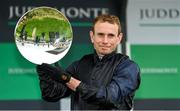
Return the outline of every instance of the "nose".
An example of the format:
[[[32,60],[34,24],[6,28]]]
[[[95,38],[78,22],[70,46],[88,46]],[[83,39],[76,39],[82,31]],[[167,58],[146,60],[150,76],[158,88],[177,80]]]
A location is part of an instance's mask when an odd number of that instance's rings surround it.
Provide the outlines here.
[[[104,36],[103,41],[103,43],[108,43],[108,37],[106,36]]]

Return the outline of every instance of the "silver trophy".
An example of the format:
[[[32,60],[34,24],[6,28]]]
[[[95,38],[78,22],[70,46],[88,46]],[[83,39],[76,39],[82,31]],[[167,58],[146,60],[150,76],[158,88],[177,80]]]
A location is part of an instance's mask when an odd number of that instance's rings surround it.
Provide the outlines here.
[[[73,34],[71,25],[67,18],[59,11],[57,9],[49,7],[37,7],[25,13],[19,20],[15,28],[14,34],[16,45],[21,54],[28,60],[33,63],[35,64],[39,64],[46,63],[50,64],[54,63],[58,61],[66,55],[72,43],[73,38]]]

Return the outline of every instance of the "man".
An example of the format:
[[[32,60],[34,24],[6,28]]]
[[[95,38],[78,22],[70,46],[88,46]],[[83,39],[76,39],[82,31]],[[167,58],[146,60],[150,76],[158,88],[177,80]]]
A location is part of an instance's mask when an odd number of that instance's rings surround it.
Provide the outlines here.
[[[133,99],[135,92],[138,88],[140,84],[140,78],[139,67],[125,55],[115,53],[117,46],[121,41],[123,35],[121,32],[120,22],[117,16],[110,15],[102,15],[95,18],[91,33],[90,34],[91,41],[93,44],[95,50],[93,54],[86,55],[78,61],[74,62],[64,71],[59,67],[55,67],[51,65],[46,64],[38,65],[37,67],[37,71],[39,75],[40,81],[40,85],[42,93],[42,99],[49,101],[57,101],[62,98],[71,95],[71,109],[76,110],[119,110],[117,109],[129,110],[133,108]]]

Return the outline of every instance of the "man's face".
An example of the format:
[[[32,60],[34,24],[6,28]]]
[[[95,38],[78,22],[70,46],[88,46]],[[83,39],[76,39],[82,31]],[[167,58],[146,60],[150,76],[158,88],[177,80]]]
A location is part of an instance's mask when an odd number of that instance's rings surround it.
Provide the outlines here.
[[[91,42],[92,42],[96,51],[98,55],[106,55],[111,53],[115,50],[117,46],[120,42],[122,37],[122,33],[121,32],[118,36],[118,25],[114,24],[111,24],[107,22],[97,22],[94,27],[94,32],[92,31],[90,31]]]

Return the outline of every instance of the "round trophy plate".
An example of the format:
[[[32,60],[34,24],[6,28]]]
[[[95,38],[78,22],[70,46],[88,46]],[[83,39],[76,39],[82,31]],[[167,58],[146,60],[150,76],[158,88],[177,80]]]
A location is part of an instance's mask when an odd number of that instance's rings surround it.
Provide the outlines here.
[[[56,62],[63,58],[67,53],[69,50],[72,43],[73,38],[73,34],[71,25],[67,18],[59,11],[57,9],[49,7],[37,7],[25,13],[19,20],[16,25],[14,33],[15,41],[17,47],[22,56],[28,60],[29,61],[35,64],[39,64],[46,63],[51,64]]]

